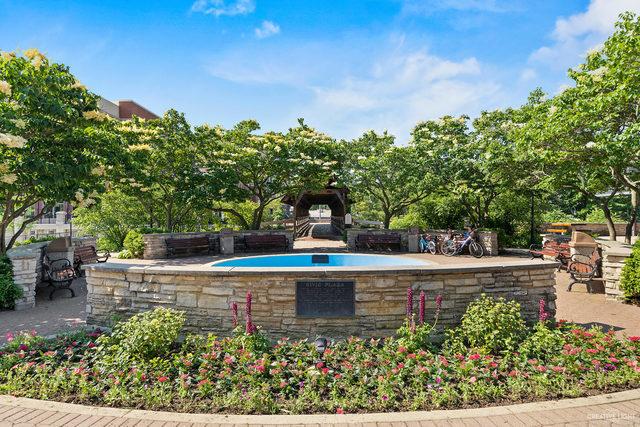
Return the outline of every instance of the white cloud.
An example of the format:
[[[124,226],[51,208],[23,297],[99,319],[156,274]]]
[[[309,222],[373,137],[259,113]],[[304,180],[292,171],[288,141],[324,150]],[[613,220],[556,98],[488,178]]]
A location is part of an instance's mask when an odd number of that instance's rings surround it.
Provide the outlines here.
[[[261,27],[255,28],[254,32],[257,38],[261,39],[265,38],[270,37],[279,33],[280,33],[280,26],[271,21],[266,20],[262,22]]]
[[[625,11],[640,13],[640,0],[592,0],[585,12],[573,15],[566,18],[558,18],[552,36],[554,43],[548,46],[543,46],[531,54],[530,61],[554,66],[560,68],[567,68],[580,62],[588,51],[598,46],[612,33],[619,14]]]
[[[509,2],[497,0],[403,0],[402,7],[402,12],[408,14],[430,14],[437,11],[448,10],[471,11],[504,12],[509,8]]]
[[[274,127],[275,120],[282,131],[299,117],[304,117],[309,124],[340,138],[352,138],[371,128],[381,131],[386,129],[395,134],[402,143],[408,141],[410,131],[419,121],[438,118],[443,115],[476,114],[483,110],[512,104],[511,93],[505,93],[497,80],[501,70],[489,69],[472,56],[454,60],[433,54],[422,45],[409,42],[403,36],[385,35],[376,38],[368,34],[325,42],[297,41],[261,46],[247,45],[243,48],[230,49],[210,59],[206,69],[214,76],[242,85],[253,85],[254,89],[273,93],[269,86],[279,85],[287,88],[278,89],[278,93],[288,93],[292,100],[278,108],[277,119],[272,117],[266,127]]]
[[[526,68],[521,72],[520,76],[520,80],[523,82],[527,82],[535,80],[538,78],[538,74],[536,70],[531,68]]]
[[[424,51],[388,53],[379,57],[367,75],[356,77],[348,76],[335,85],[314,87],[315,99],[304,113],[310,122],[332,130],[344,137],[354,137],[371,128],[381,131],[386,129],[398,136],[401,142],[407,141],[411,130],[419,121],[436,118],[446,114],[472,113],[490,105],[494,106],[501,90],[500,86],[483,75],[482,68],[474,57],[457,62],[431,55]]]
[[[237,0],[233,1],[221,0],[196,0],[192,5],[191,10],[195,12],[199,12],[216,16],[216,17],[226,15],[230,16],[251,14],[255,9],[255,0]]]

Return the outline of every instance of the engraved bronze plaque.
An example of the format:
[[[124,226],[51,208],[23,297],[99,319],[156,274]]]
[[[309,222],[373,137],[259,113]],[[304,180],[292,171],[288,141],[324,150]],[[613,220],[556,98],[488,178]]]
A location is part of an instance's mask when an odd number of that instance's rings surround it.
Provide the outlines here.
[[[322,317],[326,318],[337,317],[355,317],[355,281],[326,281],[318,280],[316,281],[296,281],[296,315],[300,317]]]

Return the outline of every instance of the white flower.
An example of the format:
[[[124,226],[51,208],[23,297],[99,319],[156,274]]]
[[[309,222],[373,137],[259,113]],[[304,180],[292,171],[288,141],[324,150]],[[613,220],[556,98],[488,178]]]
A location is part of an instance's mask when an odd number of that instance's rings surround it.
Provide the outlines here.
[[[0,81],[0,94],[3,94],[7,96],[7,97],[11,95],[11,86],[7,81],[1,80]]]
[[[26,144],[27,140],[19,136],[8,134],[4,134],[0,133],[0,144],[6,146],[10,148],[22,148]]]
[[[17,175],[15,174],[8,174],[1,177],[0,176],[0,181],[7,184],[12,184],[16,182],[17,180]]]
[[[585,145],[586,148],[592,148],[596,146],[596,143],[592,141],[591,141],[586,144]]]
[[[83,112],[83,116],[85,119],[99,121],[103,121],[108,119],[108,115],[99,111],[86,111],[88,112]]]

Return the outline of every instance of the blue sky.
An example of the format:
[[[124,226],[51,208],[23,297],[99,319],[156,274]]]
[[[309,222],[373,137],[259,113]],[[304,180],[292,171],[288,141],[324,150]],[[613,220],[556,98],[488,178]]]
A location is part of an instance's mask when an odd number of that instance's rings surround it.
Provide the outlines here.
[[[159,114],[171,107],[184,112],[194,124],[208,123],[229,126],[242,119],[256,118],[264,129],[285,130],[296,123],[296,117],[338,138],[352,138],[369,129],[391,131],[404,143],[416,122],[449,114],[477,114],[482,110],[521,105],[530,91],[538,86],[553,94],[567,84],[566,69],[579,63],[585,52],[601,43],[612,31],[616,16],[625,9],[640,12],[640,0],[207,0],[164,1],[0,0],[0,50],[21,50],[35,46],[56,61],[70,65],[73,73],[93,91],[111,100],[134,99]]]

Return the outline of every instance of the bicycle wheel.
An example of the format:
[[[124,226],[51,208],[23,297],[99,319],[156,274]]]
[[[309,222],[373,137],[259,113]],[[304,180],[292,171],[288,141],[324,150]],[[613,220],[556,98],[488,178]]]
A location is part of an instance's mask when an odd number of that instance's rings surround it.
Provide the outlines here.
[[[427,250],[432,254],[435,255],[437,252],[437,250],[435,242],[431,241],[429,241],[427,246]]]
[[[474,241],[472,241],[469,246],[469,250],[471,255],[477,258],[481,258],[483,256],[484,252],[482,246],[478,243]]]
[[[456,246],[455,241],[451,240],[447,240],[443,242],[441,249],[442,254],[449,257],[455,255],[456,251]]]

